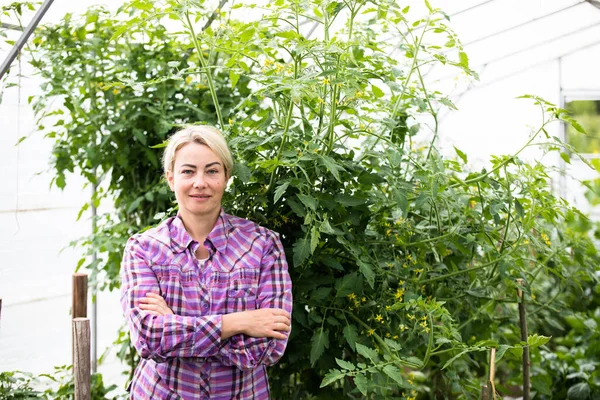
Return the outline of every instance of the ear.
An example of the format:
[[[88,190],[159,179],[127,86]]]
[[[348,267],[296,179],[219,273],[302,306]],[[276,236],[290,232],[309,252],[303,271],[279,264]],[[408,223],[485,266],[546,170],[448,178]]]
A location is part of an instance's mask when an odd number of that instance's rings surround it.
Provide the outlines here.
[[[172,191],[174,191],[174,175],[173,171],[167,171],[166,174],[166,178],[169,186]]]

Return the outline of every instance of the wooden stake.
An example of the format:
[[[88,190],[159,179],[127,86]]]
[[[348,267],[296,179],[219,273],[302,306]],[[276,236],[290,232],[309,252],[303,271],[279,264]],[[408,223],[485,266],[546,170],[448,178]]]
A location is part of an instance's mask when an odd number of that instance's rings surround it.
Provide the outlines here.
[[[494,381],[495,379],[495,372],[496,352],[496,348],[491,348],[490,351],[490,366],[488,383],[489,385],[490,397],[492,400],[496,400],[496,394]]]
[[[91,367],[90,362],[91,335],[90,330],[90,322],[88,318],[74,318],[73,323],[74,353],[74,361],[73,365],[74,377],[74,400],[91,400],[91,378],[90,371]]]
[[[489,400],[489,390],[487,385],[482,385],[481,390],[481,394],[480,399],[483,400]]]
[[[521,341],[527,343],[528,337],[525,303],[524,294],[520,287],[523,287],[523,279],[517,279],[516,282],[519,287],[517,287],[518,304]],[[526,345],[523,349],[522,363],[523,377],[523,400],[530,400],[530,368],[529,347]]]
[[[0,298],[0,319],[1,321],[1,317],[2,305],[2,298]]]
[[[87,274],[79,273],[74,273],[73,276],[73,285],[72,308],[72,318],[87,318],[87,298],[88,282],[88,278]]]

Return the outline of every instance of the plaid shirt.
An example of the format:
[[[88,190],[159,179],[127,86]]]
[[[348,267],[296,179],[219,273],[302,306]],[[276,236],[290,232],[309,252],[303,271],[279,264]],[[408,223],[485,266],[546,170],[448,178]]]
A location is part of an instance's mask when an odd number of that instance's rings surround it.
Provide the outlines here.
[[[132,399],[269,399],[269,391],[266,367],[277,362],[284,353],[287,341],[268,338],[255,338],[240,334],[221,341],[222,315],[247,310],[262,308],[282,308],[291,313],[292,307],[291,282],[282,245],[277,234],[250,221],[229,215],[221,211],[216,224],[204,243],[210,254],[203,266],[194,255],[200,244],[190,237],[179,216],[170,218],[157,227],[133,236],[126,245],[121,270],[121,303],[130,329],[132,342],[142,358],[135,372],[130,390]],[[161,294],[175,315],[154,316],[138,308],[139,300],[150,292]]]

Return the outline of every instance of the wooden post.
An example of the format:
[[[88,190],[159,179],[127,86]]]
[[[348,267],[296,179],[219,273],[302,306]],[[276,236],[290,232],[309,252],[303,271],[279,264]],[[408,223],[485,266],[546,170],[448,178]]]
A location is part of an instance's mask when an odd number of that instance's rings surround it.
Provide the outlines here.
[[[79,273],[75,273],[73,276],[73,285],[72,308],[72,318],[87,318],[87,300],[88,278],[87,274]]]
[[[2,304],[2,298],[0,298],[0,320],[1,322],[1,318]]]
[[[481,394],[480,396],[481,400],[496,400],[496,394],[494,381],[495,379],[495,369],[496,349],[491,347],[490,352],[490,362],[489,373],[486,384],[482,385],[481,390]]]
[[[91,345],[90,322],[88,318],[73,318],[74,358],[73,368],[74,374],[74,400],[89,400],[91,399],[90,350]]]
[[[529,348],[527,344],[523,349],[522,361],[523,379],[523,400],[530,400],[530,367]],[[524,294],[520,287],[517,287],[518,304],[521,341],[527,343],[528,339],[528,335],[526,315],[525,302]],[[517,279],[516,282],[518,286],[523,286],[523,279]]]
[[[489,400],[489,390],[487,385],[482,385],[481,390],[481,394],[480,399],[483,400]]]
[[[490,399],[492,400],[496,400],[496,395],[494,379],[495,381],[495,372],[496,352],[496,348],[491,348],[490,351],[490,366],[488,382],[490,395]]]

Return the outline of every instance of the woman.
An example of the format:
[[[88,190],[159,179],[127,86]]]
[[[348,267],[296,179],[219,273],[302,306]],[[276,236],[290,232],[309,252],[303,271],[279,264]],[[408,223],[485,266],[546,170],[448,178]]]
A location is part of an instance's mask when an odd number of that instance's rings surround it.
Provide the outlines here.
[[[250,221],[226,214],[221,207],[221,200],[233,166],[231,154],[220,131],[207,126],[193,126],[182,130],[172,136],[165,150],[163,163],[167,181],[176,198],[179,208],[178,214],[154,228],[133,236],[126,245],[121,270],[121,301],[131,333],[131,339],[141,358],[130,385],[131,399],[269,399],[269,391],[266,367],[277,362],[284,352],[291,325],[291,285],[284,252],[277,234]]]

